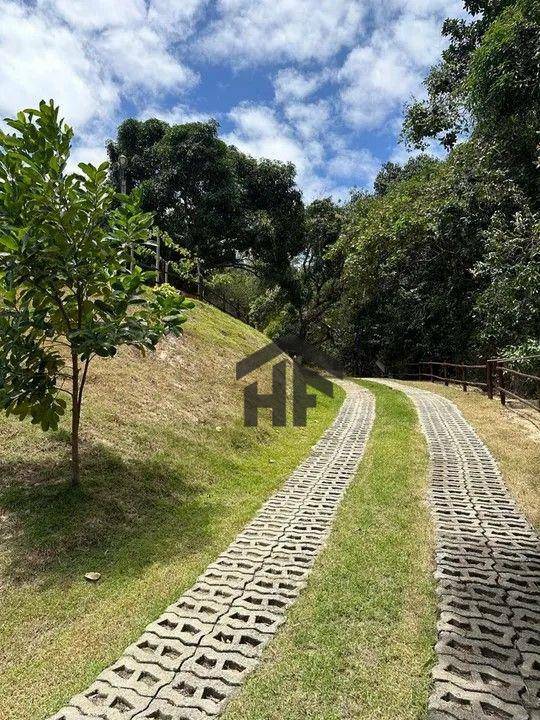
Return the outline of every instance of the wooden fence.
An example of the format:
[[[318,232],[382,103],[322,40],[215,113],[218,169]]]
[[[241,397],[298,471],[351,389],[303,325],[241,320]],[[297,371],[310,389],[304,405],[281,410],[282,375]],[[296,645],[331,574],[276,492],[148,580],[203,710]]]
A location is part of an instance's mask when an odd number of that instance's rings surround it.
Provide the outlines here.
[[[480,364],[465,364],[434,361],[425,361],[406,366],[413,372],[400,373],[399,377],[410,379],[427,380],[433,382],[442,382],[447,386],[454,384],[461,386],[466,393],[470,386],[478,388],[487,394],[490,399],[498,395],[502,404],[506,404],[508,397],[520,402],[540,412],[540,376],[524,372],[509,366],[522,362],[538,361],[540,367],[540,356],[530,356],[521,358],[500,358],[490,359]]]

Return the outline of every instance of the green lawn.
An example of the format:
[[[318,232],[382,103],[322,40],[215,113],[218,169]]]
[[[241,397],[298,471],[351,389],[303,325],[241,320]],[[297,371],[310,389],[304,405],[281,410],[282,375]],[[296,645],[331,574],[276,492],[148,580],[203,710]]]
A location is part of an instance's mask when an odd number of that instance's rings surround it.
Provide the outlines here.
[[[341,506],[329,544],[315,566],[306,590],[290,611],[287,623],[267,650],[264,661],[226,713],[226,720],[410,720],[424,717],[435,636],[436,616],[434,586],[430,568],[432,548],[431,523],[425,501],[427,474],[426,450],[413,406],[403,394],[377,384],[363,383],[376,395],[377,413],[374,429],[361,467]]]
[[[310,449],[335,416],[344,396],[338,387],[333,400],[321,396],[306,428],[271,428],[267,416],[258,428],[245,428],[242,423],[241,391],[234,379],[234,361],[265,343],[262,335],[206,306],[198,307],[182,341],[143,360],[131,353],[97,367],[91,381],[83,428],[83,487],[76,493],[66,487],[69,470],[65,429],[52,435],[11,419],[0,418],[0,719],[5,720],[41,720],[61,707],[71,696],[91,683],[100,670],[111,662],[213,561]],[[99,571],[103,577],[97,585],[86,583],[83,577],[87,571]]]

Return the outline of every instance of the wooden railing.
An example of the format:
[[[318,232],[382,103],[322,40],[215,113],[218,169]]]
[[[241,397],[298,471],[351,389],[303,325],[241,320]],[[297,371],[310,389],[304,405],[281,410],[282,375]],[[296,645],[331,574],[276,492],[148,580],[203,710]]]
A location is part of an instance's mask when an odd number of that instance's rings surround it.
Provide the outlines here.
[[[426,380],[433,382],[441,382],[448,386],[452,384],[459,385],[466,393],[469,387],[475,387],[486,393],[491,400],[497,394],[502,404],[506,405],[507,399],[511,398],[524,404],[540,412],[540,376],[524,372],[508,366],[517,362],[537,360],[540,366],[540,356],[530,356],[522,358],[502,358],[490,359],[480,364],[469,364],[434,361],[424,361],[406,366],[413,372],[399,373],[400,378]]]
[[[507,397],[510,397],[540,412],[540,377],[508,367],[507,362],[515,362],[515,359],[491,359],[486,362],[487,393],[491,400],[497,392],[502,404],[506,405]],[[528,397],[523,394],[529,390]],[[517,392],[520,388],[522,392]]]

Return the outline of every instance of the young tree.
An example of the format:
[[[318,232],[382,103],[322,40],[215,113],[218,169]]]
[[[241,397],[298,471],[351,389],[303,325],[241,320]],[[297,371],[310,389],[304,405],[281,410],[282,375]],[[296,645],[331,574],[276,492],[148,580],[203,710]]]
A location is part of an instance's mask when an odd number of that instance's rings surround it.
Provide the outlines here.
[[[73,132],[59,116],[59,109],[51,102],[40,102],[39,109],[25,110],[7,122],[15,133],[0,133],[0,405],[5,412],[23,419],[28,416],[45,430],[56,429],[67,404],[62,393],[71,397],[72,422],[71,427],[72,485],[79,485],[79,431],[82,401],[90,363],[95,356],[112,357],[120,345],[126,344],[142,349],[152,349],[166,332],[180,333],[185,317],[182,311],[192,305],[178,294],[152,289],[145,284],[153,275],[137,268],[129,273],[130,244],[145,242],[150,231],[153,216],[141,212],[136,199],[117,195],[107,181],[107,162],[97,167],[80,163],[80,173],[65,173]]]

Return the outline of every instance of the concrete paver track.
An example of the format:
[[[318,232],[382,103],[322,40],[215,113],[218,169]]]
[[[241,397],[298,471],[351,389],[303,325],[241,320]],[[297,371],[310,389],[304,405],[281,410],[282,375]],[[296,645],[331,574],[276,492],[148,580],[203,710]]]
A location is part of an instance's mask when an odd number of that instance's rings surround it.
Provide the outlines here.
[[[343,382],[347,396],[337,418],[313,449],[309,457],[297,467],[281,489],[268,500],[253,520],[183,596],[166,610],[124,653],[118,661],[102,672],[93,685],[73,698],[67,706],[54,716],[54,720],[83,720],[88,717],[109,720],[205,720],[220,715],[226,704],[239,690],[247,675],[257,666],[263,650],[285,618],[285,612],[301,591],[317,555],[324,545],[343,494],[356,473],[374,418],[374,398],[353,382]]]
[[[453,403],[431,392],[389,381],[382,382],[406,393],[416,405],[427,441],[431,464],[430,502],[436,526],[436,574],[439,602],[438,640],[436,647],[438,662],[433,671],[433,687],[429,705],[429,720],[540,720],[540,537],[522,514],[510,494],[492,455]]]

